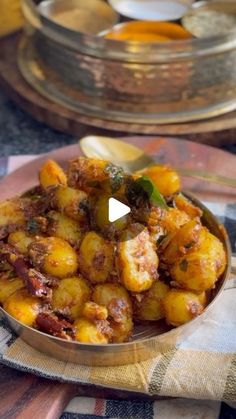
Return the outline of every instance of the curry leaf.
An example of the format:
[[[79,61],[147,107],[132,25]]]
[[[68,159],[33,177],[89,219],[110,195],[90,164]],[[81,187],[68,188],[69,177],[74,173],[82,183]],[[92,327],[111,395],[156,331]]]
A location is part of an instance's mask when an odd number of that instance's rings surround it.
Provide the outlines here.
[[[166,203],[164,198],[157,188],[153,182],[149,177],[145,175],[137,179],[136,182],[146,193],[147,194],[150,201],[153,205],[156,205],[162,208],[168,209],[168,207]]]

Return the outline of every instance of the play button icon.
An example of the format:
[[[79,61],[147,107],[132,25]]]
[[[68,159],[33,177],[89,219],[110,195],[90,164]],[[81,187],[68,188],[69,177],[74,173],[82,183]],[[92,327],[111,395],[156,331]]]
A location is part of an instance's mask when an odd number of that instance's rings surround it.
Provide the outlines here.
[[[131,211],[130,207],[126,205],[114,198],[109,198],[108,207],[108,214],[109,222],[114,222],[118,220],[131,212]]]

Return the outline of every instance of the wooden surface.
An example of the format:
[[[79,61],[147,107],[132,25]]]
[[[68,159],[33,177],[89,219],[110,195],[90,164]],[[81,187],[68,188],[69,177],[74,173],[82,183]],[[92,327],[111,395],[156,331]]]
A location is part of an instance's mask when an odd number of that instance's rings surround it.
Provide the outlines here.
[[[112,122],[85,116],[72,111],[43,97],[27,84],[21,75],[17,66],[16,57],[18,34],[0,40],[0,85],[7,95],[23,109],[39,120],[58,130],[78,136],[82,136],[85,132],[94,133],[120,135],[130,133],[135,134],[179,136],[183,138],[199,142],[213,145],[232,144],[236,143],[236,111],[213,119],[188,123],[165,125],[143,125]]]
[[[30,417],[37,417],[37,419],[57,419],[71,398],[77,395],[105,398],[147,398],[147,396],[133,393],[121,392],[89,386],[73,385],[51,381],[11,369],[0,365],[0,418],[24,419]],[[125,140],[144,148],[146,152],[155,155],[156,160],[163,163],[168,162],[177,166],[188,167],[197,167],[203,169],[207,169],[220,174],[236,177],[236,157],[223,151],[195,143],[183,141],[176,139],[170,139],[147,137],[133,137]],[[3,180],[0,184],[0,190],[1,198],[5,198],[27,189],[37,182],[37,171],[46,156],[28,164]],[[192,190],[199,196],[205,199],[229,202],[236,202],[236,189],[213,185],[187,178],[183,180],[184,187]],[[79,146],[75,145],[60,149],[54,152],[50,153],[50,157],[65,165],[66,160],[75,156],[80,153]]]

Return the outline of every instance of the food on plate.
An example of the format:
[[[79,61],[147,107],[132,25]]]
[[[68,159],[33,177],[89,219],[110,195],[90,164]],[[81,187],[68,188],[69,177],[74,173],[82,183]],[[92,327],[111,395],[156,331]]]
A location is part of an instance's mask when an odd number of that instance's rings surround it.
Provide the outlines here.
[[[142,292],[150,289],[152,285],[157,278],[157,270],[159,261],[155,247],[147,228],[143,229],[143,226],[139,224],[133,224],[122,233],[120,242],[117,249],[117,263],[119,271],[119,276],[121,281],[127,290],[134,292]]]
[[[59,281],[58,286],[53,289],[52,296],[52,302],[51,302],[53,310],[58,313],[61,312],[75,320],[82,313],[84,308],[84,304],[89,300],[91,291],[89,285],[85,279],[81,276],[75,276],[62,279]]]
[[[170,289],[169,285],[159,279],[154,282],[150,289],[142,296],[141,300],[136,300],[135,314],[139,320],[156,321],[165,318],[164,308],[163,301],[166,295]]]
[[[78,266],[78,257],[76,252],[74,248],[66,241],[57,237],[40,237],[42,238],[37,238],[29,245],[28,250],[29,258],[33,266],[34,266],[40,271],[47,274],[54,276],[58,278],[62,278],[73,275],[77,272]]]
[[[186,290],[171,289],[166,295],[163,301],[165,317],[167,322],[168,323],[174,326],[179,326],[191,320],[198,315],[202,313],[206,304],[206,297],[205,293],[197,294],[191,292]]]
[[[181,25],[174,23],[167,22],[135,21],[130,21],[124,23],[115,25],[111,30],[104,35],[106,39],[110,39],[120,41],[129,41],[152,42],[168,42],[176,40],[180,40],[191,39],[192,35],[185,29]]]
[[[170,167],[157,165],[133,174],[128,174],[108,161],[79,157],[70,162],[67,172],[52,160],[44,162],[39,174],[39,185],[21,196],[0,203],[0,303],[7,312],[21,323],[59,338],[90,344],[122,343],[131,340],[135,325],[165,321],[171,327],[184,324],[202,313],[211,298],[211,291],[226,268],[226,254],[222,243],[201,221],[202,211],[180,192],[180,180],[177,173]],[[130,207],[130,213],[113,222],[108,221],[109,201],[111,197]]]
[[[24,288],[24,283],[22,279],[17,277],[12,277],[11,275],[5,274],[7,275],[1,275],[0,282],[0,304],[4,304],[5,300],[12,294],[16,292],[18,290]]]
[[[87,278],[93,284],[106,282],[114,268],[114,246],[100,235],[94,231],[90,231],[85,234],[79,249],[79,255],[78,253],[80,270],[86,279]]]
[[[42,301],[38,298],[32,296],[28,293],[26,289],[18,289],[18,290],[9,295],[7,299],[4,301],[3,306],[6,311],[12,316],[25,325],[29,326],[33,326],[36,320],[37,316],[40,312],[42,308]]]

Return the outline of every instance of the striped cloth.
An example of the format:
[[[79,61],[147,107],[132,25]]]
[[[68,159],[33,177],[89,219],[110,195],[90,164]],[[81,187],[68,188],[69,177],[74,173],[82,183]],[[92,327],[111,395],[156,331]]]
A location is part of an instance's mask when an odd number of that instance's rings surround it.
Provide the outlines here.
[[[236,410],[233,402],[236,402],[236,313],[235,309],[236,289],[230,289],[223,292],[218,302],[212,310],[211,314],[195,332],[179,347],[162,354],[157,354],[156,358],[136,364],[119,367],[92,367],[82,366],[55,360],[31,348],[13,333],[4,320],[0,318],[0,360],[3,364],[46,377],[74,383],[89,383],[112,388],[133,391],[152,395],[173,397],[167,400],[159,400],[155,402],[138,400],[128,401],[105,400],[80,397],[75,398],[70,402],[62,416],[62,419],[83,418],[88,419],[101,417],[106,418],[172,419],[176,418],[197,419],[236,418]],[[217,215],[226,226],[229,232],[233,249],[236,250],[236,206],[206,203],[209,208]],[[0,177],[9,172],[35,157],[33,156],[20,156],[0,159]]]

